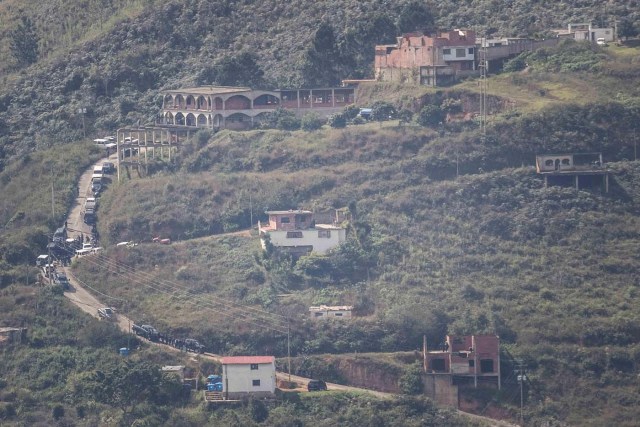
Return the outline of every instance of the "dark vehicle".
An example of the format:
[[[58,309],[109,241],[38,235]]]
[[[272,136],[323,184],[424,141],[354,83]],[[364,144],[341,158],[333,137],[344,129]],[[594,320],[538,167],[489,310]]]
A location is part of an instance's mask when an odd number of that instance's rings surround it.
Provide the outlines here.
[[[185,345],[187,351],[194,351],[192,352],[203,354],[205,349],[206,348],[197,341],[198,340],[192,339],[185,339],[184,342],[184,347]]]
[[[53,238],[53,242],[58,243],[64,243],[68,236],[67,235],[67,231],[65,226],[58,228],[55,232]]]
[[[308,391],[325,391],[327,390],[327,386],[325,382],[321,380],[317,380],[311,379],[313,380],[310,380],[307,387]]]
[[[114,163],[110,162],[104,162],[102,168],[103,166],[103,172],[107,174],[111,174],[115,171],[115,167]]]
[[[158,331],[150,325],[138,325],[134,324],[132,327],[133,332],[137,335],[147,339],[154,342],[158,341],[159,335]]]
[[[67,277],[64,273],[59,272],[55,272],[57,273],[54,273],[53,280],[55,284],[60,286],[63,290],[69,290],[70,288],[70,284]]]

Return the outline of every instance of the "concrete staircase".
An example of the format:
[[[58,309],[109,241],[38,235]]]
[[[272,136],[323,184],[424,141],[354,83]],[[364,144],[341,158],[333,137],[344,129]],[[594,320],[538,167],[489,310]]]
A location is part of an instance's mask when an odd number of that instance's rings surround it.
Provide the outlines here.
[[[208,401],[221,401],[225,400],[224,397],[223,392],[211,391],[205,391],[205,400]]]

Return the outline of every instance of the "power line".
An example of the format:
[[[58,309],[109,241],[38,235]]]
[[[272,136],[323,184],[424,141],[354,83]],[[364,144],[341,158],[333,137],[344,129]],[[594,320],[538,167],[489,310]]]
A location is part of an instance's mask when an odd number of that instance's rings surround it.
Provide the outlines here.
[[[181,299],[192,304],[216,314],[244,321],[261,328],[265,328],[285,334],[286,333],[286,324],[281,320],[276,320],[271,316],[276,316],[285,320],[284,316],[249,307],[245,307],[234,304],[224,305],[229,301],[220,300],[224,303],[220,305],[215,305],[195,298],[199,295],[188,289],[182,287],[173,282],[165,280],[158,280],[148,273],[137,271],[131,267],[111,260],[111,258],[98,254],[84,258],[86,261],[97,266],[110,266],[116,269],[115,274],[126,277],[125,273],[118,272],[118,269],[125,270],[136,283],[179,300]],[[96,290],[87,285],[91,289],[110,298],[116,298]],[[70,255],[72,251],[64,249]],[[153,286],[149,281],[153,281],[156,286]],[[97,258],[100,262],[93,258]]]

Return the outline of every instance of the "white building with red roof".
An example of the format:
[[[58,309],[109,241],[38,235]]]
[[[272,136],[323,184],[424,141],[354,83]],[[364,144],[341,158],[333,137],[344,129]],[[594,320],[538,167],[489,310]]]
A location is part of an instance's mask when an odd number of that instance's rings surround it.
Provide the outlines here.
[[[235,399],[249,395],[266,397],[270,397],[274,395],[276,387],[276,379],[275,356],[234,356],[232,357],[223,357],[222,361],[223,373],[223,392],[226,399]]]

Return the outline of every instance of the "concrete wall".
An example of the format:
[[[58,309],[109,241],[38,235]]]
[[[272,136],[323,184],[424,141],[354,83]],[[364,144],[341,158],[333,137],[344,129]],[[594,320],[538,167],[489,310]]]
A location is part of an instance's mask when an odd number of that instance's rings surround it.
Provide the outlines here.
[[[440,405],[457,408],[459,403],[458,392],[458,386],[451,384],[451,377],[448,375],[425,374],[423,378],[424,390],[425,395]]]

